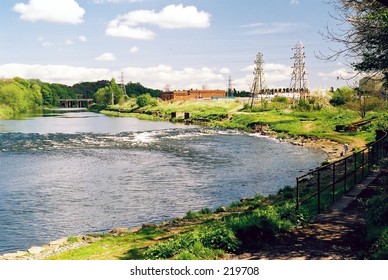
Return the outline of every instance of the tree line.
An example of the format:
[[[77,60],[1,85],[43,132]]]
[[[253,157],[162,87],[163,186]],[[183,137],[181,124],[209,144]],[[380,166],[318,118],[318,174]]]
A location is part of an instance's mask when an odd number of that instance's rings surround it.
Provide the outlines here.
[[[33,79],[25,79],[16,77],[11,79],[0,79],[0,116],[7,117],[17,114],[44,107],[60,107],[60,99],[76,99],[78,98],[93,99],[95,103],[104,104],[111,104],[112,90],[114,93],[114,101],[117,105],[119,101],[129,97],[136,97],[148,93],[153,97],[159,97],[161,91],[145,87],[139,83],[134,83],[130,82],[125,85],[125,94],[113,78],[111,81],[106,80],[102,80],[94,82],[83,82],[75,84],[72,86],[56,83],[49,83]]]

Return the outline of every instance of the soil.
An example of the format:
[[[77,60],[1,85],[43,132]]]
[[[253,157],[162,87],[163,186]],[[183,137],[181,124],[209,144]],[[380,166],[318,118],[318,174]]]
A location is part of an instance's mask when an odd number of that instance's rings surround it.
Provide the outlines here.
[[[335,211],[318,215],[314,223],[309,224],[292,232],[278,237],[276,241],[259,249],[247,251],[241,251],[234,255],[229,255],[227,259],[266,260],[264,259],[275,260],[354,260],[367,259],[371,244],[368,242],[364,216],[364,202],[371,197],[375,195],[382,186],[380,176],[388,176],[388,172],[382,172],[374,181],[361,191],[361,192],[350,204],[340,211]]]

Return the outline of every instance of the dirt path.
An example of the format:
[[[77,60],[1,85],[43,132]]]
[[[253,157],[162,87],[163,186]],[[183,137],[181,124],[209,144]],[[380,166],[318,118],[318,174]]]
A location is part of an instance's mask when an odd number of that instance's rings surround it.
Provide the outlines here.
[[[250,252],[244,252],[230,256],[230,259],[236,259],[259,260],[263,259],[278,260],[312,260],[316,259],[321,260],[338,260],[363,259],[368,250],[368,245],[366,241],[366,230],[365,226],[363,202],[375,194],[377,188],[372,182],[377,179],[377,174],[370,178],[366,185],[361,183],[356,196],[345,196],[343,200],[337,203],[337,208],[327,213],[319,214],[315,222],[279,238],[275,244],[268,245],[258,250]]]

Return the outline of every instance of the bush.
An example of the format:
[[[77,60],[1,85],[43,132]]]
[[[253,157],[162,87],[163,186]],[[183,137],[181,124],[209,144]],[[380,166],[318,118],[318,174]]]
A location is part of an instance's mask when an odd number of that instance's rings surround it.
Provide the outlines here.
[[[140,109],[141,108],[147,106],[156,106],[157,104],[157,100],[153,99],[149,93],[141,95],[136,98],[136,103]]]
[[[259,209],[250,214],[233,218],[226,223],[235,233],[237,237],[242,243],[242,247],[259,247],[266,243],[270,243],[276,240],[276,237],[282,232],[290,230],[295,225],[285,216],[291,215],[290,206],[280,211],[269,205],[266,209]],[[296,216],[295,220],[297,220]]]
[[[388,195],[386,194],[385,194],[373,197],[366,202],[366,218],[368,222],[373,224],[375,226],[388,226]]]
[[[220,257],[224,254],[224,251],[220,250],[213,250],[204,246],[201,242],[195,242],[193,246],[188,249],[183,251],[174,257],[175,260],[211,260],[216,259]]]
[[[192,232],[180,235],[169,240],[150,247],[145,251],[144,256],[147,259],[169,259],[173,258],[178,259],[212,259],[216,256],[220,256],[226,251],[232,252],[238,249],[241,244],[231,229],[227,228],[224,223],[200,228],[199,230]]]
[[[387,260],[388,258],[388,227],[386,227],[382,232],[375,245],[374,251],[372,255],[372,259],[376,259]]]
[[[203,228],[200,232],[200,240],[204,246],[214,249],[221,249],[230,252],[232,252],[238,249],[240,245],[239,241],[232,230],[232,229],[225,227],[227,226],[223,223],[216,226],[212,226]]]

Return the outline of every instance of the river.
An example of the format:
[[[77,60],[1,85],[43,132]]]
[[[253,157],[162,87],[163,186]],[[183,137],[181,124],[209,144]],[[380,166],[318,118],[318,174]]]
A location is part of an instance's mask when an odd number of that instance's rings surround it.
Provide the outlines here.
[[[16,120],[0,120],[0,254],[27,249],[34,245],[42,245],[58,238],[96,232],[105,232],[116,227],[134,227],[146,223],[155,223],[183,216],[189,210],[197,210],[207,207],[213,209],[230,204],[244,197],[253,196],[257,193],[265,195],[276,193],[281,188],[287,185],[294,185],[296,177],[320,164],[326,157],[322,152],[282,142],[269,138],[247,133],[164,122],[145,121],[132,118],[115,118],[89,112],[75,112],[63,110],[29,116]]]

